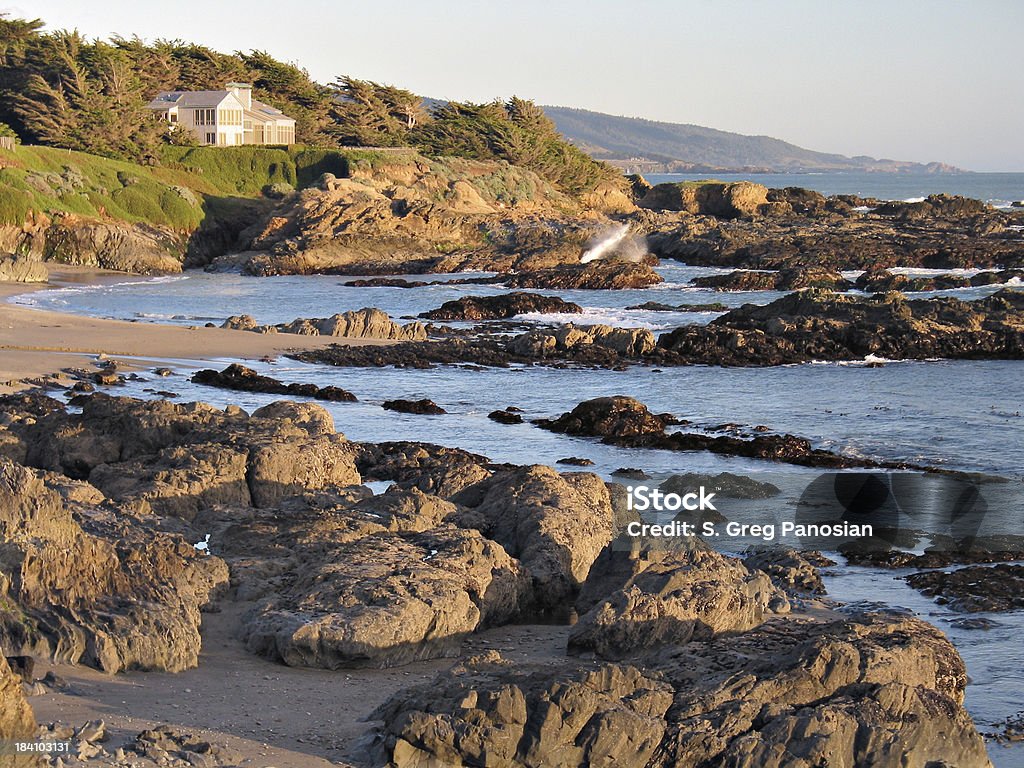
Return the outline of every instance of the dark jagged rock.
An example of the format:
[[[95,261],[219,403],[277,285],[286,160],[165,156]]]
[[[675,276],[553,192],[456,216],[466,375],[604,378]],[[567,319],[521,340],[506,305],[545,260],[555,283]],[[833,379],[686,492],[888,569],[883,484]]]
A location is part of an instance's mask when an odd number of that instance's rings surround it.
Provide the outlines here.
[[[565,465],[576,466],[593,466],[594,462],[586,457],[566,457],[558,459],[556,463]]]
[[[564,289],[613,290],[645,288],[663,282],[663,278],[647,264],[621,261],[606,261],[602,260],[588,264],[521,272],[498,276],[497,281],[513,288],[546,289]]]
[[[931,277],[912,277],[882,269],[866,271],[855,280],[855,288],[874,293],[883,293],[891,291],[916,292],[944,290],[967,287],[975,284],[971,279],[961,275],[950,274]],[[979,281],[979,284],[990,284]]]
[[[1018,359],[1024,356],[1024,293],[1005,289],[989,297],[971,302],[948,298],[909,300],[898,294],[885,294],[865,299],[813,290],[788,295],[764,306],[747,305],[719,317],[706,326],[684,326],[660,337],[658,346],[691,362],[722,365],[777,365],[818,360],[858,360],[870,355],[894,359],[961,358],[974,359]]]
[[[823,595],[827,593],[818,568],[835,566],[836,563],[817,552],[801,552],[790,548],[772,547],[757,550],[745,556],[742,561],[748,569],[764,571],[777,586],[792,595]]]
[[[723,312],[731,309],[726,305],[718,302],[714,302],[705,304],[684,304],[672,305],[659,302],[650,301],[640,304],[625,307],[628,310],[640,310],[666,312]]]
[[[339,402],[353,402],[357,400],[355,395],[341,388],[332,386],[320,387],[311,383],[285,383],[271,377],[261,375],[249,368],[238,364],[232,364],[220,372],[210,369],[200,370],[190,379],[195,383],[238,391],[253,392],[309,397],[321,400]]]
[[[525,422],[521,414],[505,409],[507,410],[495,410],[488,414],[488,418],[499,423],[508,425],[515,424],[520,424]]]
[[[651,478],[643,469],[628,467],[621,467],[616,469],[611,473],[613,476],[631,480],[646,480]]]
[[[1024,267],[1020,234],[1008,228],[1015,214],[990,208],[979,201],[937,196],[922,203],[880,203],[847,196],[830,197],[823,208],[776,196],[774,205],[790,211],[789,215],[772,215],[725,220],[699,216],[683,216],[653,224],[647,238],[649,250],[660,258],[673,258],[693,265],[775,270],[790,267],[816,267],[835,271],[894,267],[959,268]],[[856,211],[855,207],[875,205],[874,210]]]
[[[991,567],[979,566],[969,566],[948,572],[940,571],[929,571],[908,575],[906,579],[910,586],[929,596],[934,596],[939,603],[948,605],[953,610],[967,612],[1006,611],[1024,607],[1024,565],[999,564]]]
[[[521,292],[483,297],[464,296],[456,300],[446,302],[439,308],[419,314],[421,318],[438,321],[478,321],[500,319],[506,319],[526,313],[579,313],[583,310],[578,304],[567,302],[557,297]]]
[[[430,399],[411,400],[403,399],[387,400],[382,405],[382,409],[411,414],[426,415],[438,415],[448,413]]]
[[[595,436],[618,439],[634,436],[663,434],[667,425],[673,423],[672,416],[652,414],[645,405],[632,398],[620,396],[593,399],[580,403],[571,411],[553,420],[539,420],[535,422],[547,430],[572,435]]]
[[[707,288],[726,291],[762,291],[766,290],[789,291],[807,288],[824,288],[841,291],[847,290],[854,285],[837,272],[821,268],[807,268],[799,267],[770,272],[748,271],[736,271],[721,275],[713,275],[694,278],[690,283],[696,287]]]
[[[660,485],[660,490],[667,493],[685,493],[704,486],[708,491],[712,491],[722,498],[749,499],[764,499],[776,496],[781,492],[779,488],[771,483],[758,481],[748,477],[725,472],[715,475],[692,473],[674,474]]]
[[[402,278],[377,277],[373,278],[365,278],[347,281],[341,284],[346,287],[385,287],[408,288],[417,288],[436,284],[442,281],[412,281]]]
[[[850,565],[865,565],[877,567],[931,569],[946,568],[952,565],[996,563],[1014,561],[1024,561],[1024,536],[996,536],[971,538],[958,541],[950,540],[927,548],[920,554],[873,542],[869,545],[856,542],[843,543],[839,550]],[[916,545],[916,536],[908,540],[893,539],[896,546],[909,547]]]
[[[802,465],[838,468],[860,466],[886,466],[873,461],[852,458],[813,448],[808,440],[788,434],[780,435],[759,434],[751,438],[665,431],[666,426],[678,422],[669,415],[653,415],[642,402],[623,396],[598,398],[580,403],[573,410],[555,419],[541,419],[533,422],[544,429],[574,435],[601,437],[605,443],[621,446],[683,451],[703,450],[715,453],[781,461]]]
[[[487,458],[464,450],[425,443],[403,442],[361,443],[357,460],[358,471],[368,480],[393,481],[406,488],[414,488],[444,498],[449,498],[463,489],[489,477],[494,467]]]

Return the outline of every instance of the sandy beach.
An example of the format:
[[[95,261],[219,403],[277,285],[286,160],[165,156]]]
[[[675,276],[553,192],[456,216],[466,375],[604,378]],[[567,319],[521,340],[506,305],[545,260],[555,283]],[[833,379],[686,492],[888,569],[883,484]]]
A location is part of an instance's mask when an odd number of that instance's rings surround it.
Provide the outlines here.
[[[189,328],[151,323],[91,318],[35,309],[8,303],[12,297],[40,290],[85,284],[121,274],[102,270],[50,265],[50,282],[35,284],[0,282],[0,394],[15,391],[42,377],[64,382],[66,369],[88,368],[100,354],[116,359],[126,369],[172,360],[256,359],[275,356],[292,351],[326,346],[333,343],[378,344],[387,342],[287,334],[260,334],[244,331],[202,327]]]

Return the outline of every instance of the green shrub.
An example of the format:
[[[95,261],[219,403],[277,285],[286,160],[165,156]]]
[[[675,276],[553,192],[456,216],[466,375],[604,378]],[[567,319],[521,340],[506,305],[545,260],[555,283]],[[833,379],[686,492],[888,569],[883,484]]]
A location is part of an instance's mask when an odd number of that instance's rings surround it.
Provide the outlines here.
[[[156,224],[166,224],[166,218],[157,198],[150,195],[142,185],[134,185],[116,190],[112,193],[113,200],[127,213],[131,220]]]
[[[20,225],[24,223],[32,206],[31,196],[27,192],[5,185],[0,185],[0,222],[7,224]]]

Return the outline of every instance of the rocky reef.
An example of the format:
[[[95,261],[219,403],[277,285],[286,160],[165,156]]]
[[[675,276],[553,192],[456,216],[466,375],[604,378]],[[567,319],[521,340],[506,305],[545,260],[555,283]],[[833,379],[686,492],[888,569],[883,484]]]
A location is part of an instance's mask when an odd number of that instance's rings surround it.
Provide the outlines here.
[[[794,751],[811,760],[889,766],[944,760],[961,765],[986,765],[983,743],[962,706],[967,671],[944,635],[919,620],[888,614],[792,613],[793,595],[820,595],[819,558],[794,552],[759,553],[742,560],[717,553],[696,537],[668,543],[618,535],[633,515],[613,500],[621,488],[587,472],[559,472],[549,467],[497,465],[466,451],[419,443],[352,443],[336,432],[330,414],[314,403],[277,402],[254,411],[96,395],[74,397],[71,408],[41,394],[0,397],[0,584],[5,592],[0,625],[6,652],[89,664],[110,672],[133,668],[176,671],[197,663],[200,609],[236,603],[237,632],[250,652],[293,666],[332,670],[403,665],[429,659],[463,657],[428,686],[402,687],[367,717],[375,723],[370,748],[376,765],[519,765],[784,765]],[[562,652],[513,666],[497,652],[465,657],[466,639],[489,629],[523,621],[570,622]],[[569,431],[637,439],[664,434],[672,419],[629,401],[590,404],[559,423]],[[0,733],[30,733],[34,727],[17,678],[0,661]],[[132,754],[199,756],[169,728],[139,734]],[[73,738],[93,755],[102,724]],[[770,491],[722,476],[716,481],[748,494]],[[361,483],[373,479],[394,483],[377,496]]]
[[[647,244],[655,256],[680,260],[688,264],[761,270],[777,270],[797,267],[834,270],[876,269],[892,267],[959,268],[1021,268],[1024,255],[1024,241],[1015,226],[1022,222],[1019,212],[994,209],[977,200],[936,194],[919,203],[885,203],[848,196],[825,197],[817,193],[799,189],[767,190],[761,189],[750,195],[750,205],[728,217],[702,208],[682,207],[659,199],[643,205],[657,209],[647,214]]]

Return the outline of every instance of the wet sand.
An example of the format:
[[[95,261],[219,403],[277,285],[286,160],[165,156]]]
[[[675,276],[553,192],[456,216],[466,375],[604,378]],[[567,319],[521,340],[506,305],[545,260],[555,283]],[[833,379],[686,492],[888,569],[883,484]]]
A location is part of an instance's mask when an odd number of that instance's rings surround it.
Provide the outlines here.
[[[0,282],[0,394],[18,390],[41,378],[55,377],[57,382],[66,382],[63,370],[74,368],[90,368],[100,354],[116,359],[130,369],[169,360],[257,359],[289,352],[326,346],[333,343],[364,344],[384,344],[388,341],[262,333],[201,327],[192,328],[151,323],[91,318],[40,310],[8,303],[11,297],[37,290],[87,283],[121,274],[94,269],[50,266],[50,283],[33,284]]]

